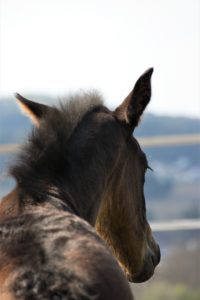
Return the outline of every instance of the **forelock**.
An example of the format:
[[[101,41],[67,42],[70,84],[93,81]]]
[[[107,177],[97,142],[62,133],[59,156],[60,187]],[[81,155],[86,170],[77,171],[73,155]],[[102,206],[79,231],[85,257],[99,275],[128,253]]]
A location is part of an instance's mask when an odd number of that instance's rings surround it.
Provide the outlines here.
[[[70,135],[85,115],[90,112],[94,109],[103,105],[103,101],[101,96],[95,91],[91,91],[93,92],[84,92],[76,94],[60,99],[60,101],[59,105],[55,107],[60,113],[61,120],[58,120],[66,123],[67,129]]]

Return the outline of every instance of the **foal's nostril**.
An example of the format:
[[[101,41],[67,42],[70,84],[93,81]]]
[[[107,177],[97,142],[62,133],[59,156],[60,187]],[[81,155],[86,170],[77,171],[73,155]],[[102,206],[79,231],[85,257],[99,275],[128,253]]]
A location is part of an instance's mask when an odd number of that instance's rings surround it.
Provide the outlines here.
[[[157,258],[155,254],[151,254],[151,258],[154,268],[157,264]]]
[[[161,257],[160,247],[159,247],[157,243],[156,247],[157,246],[155,251],[154,254],[153,252],[151,256],[154,267],[155,267],[159,264]]]
[[[157,264],[159,264],[161,257],[161,253],[159,245],[157,243],[157,254],[156,252],[157,260]]]

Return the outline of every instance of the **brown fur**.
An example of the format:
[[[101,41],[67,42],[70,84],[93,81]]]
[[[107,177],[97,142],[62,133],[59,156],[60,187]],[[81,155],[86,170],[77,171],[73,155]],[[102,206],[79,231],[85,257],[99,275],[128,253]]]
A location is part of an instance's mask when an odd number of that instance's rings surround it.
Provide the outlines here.
[[[0,220],[1,220],[5,219],[9,217],[18,215],[20,211],[19,206],[20,208],[20,205],[18,201],[16,201],[17,197],[17,190],[15,189],[12,191],[7,195],[3,198],[2,198],[0,206]]]
[[[12,294],[9,287],[12,281],[13,270],[14,265],[12,261],[6,257],[6,255],[2,253],[0,253],[0,292],[0,299],[5,300],[14,300],[12,296]]]

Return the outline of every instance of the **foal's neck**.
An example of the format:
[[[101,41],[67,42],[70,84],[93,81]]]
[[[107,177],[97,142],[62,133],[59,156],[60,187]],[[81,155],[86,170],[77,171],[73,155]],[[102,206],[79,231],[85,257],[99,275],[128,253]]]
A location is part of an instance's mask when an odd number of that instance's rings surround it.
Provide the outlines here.
[[[83,155],[78,143],[79,137],[76,135],[63,149],[57,145],[63,146],[55,132],[55,139],[48,145],[42,142],[41,136],[33,137],[28,146],[23,149],[21,156],[21,162],[17,165],[11,168],[11,174],[15,177],[22,195],[19,199],[21,206],[28,206],[32,205],[33,209],[37,204],[37,207],[49,204],[57,208],[70,211],[86,220],[94,226],[100,206],[106,190],[107,182],[119,151],[118,147],[112,147],[105,154],[104,144],[101,143],[93,147],[89,144],[87,155]]]
[[[28,189],[25,189],[23,183],[18,184],[16,188],[2,199],[0,206],[0,217],[10,217],[29,211],[29,212],[33,211],[37,208],[44,209],[56,209],[69,212],[77,215],[84,219],[93,225],[95,225],[98,211],[100,206],[105,184],[103,178],[96,178],[95,182],[91,185],[91,179],[88,175],[83,181],[80,177],[83,174],[79,173],[74,180],[72,185],[64,178],[61,180],[66,184],[60,183],[54,184],[50,182],[43,185],[41,179],[37,181],[30,183]]]
[[[102,174],[96,175],[93,179],[90,175],[84,176],[84,172],[79,171],[81,172],[77,172],[75,178],[72,177],[67,183],[66,181],[66,186],[63,193],[62,201],[67,204],[76,215],[78,215],[93,225],[95,225],[97,216],[105,190],[106,182],[106,174]]]

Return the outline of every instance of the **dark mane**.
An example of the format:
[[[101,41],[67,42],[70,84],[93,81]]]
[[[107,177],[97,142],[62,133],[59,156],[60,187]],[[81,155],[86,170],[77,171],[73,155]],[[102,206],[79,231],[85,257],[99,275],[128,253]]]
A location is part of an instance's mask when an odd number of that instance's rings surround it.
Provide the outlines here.
[[[101,96],[96,92],[86,93],[76,94],[60,101],[59,105],[54,107],[51,111],[50,110],[42,121],[42,125],[38,128],[34,127],[27,143],[23,146],[15,164],[10,167],[10,173],[16,180],[19,184],[23,183],[23,189],[28,190],[33,197],[38,196],[34,192],[40,188],[40,194],[42,195],[43,186],[45,188],[46,182],[41,178],[50,179],[56,178],[54,174],[59,174],[61,179],[66,170],[68,165],[68,143],[75,129],[76,129],[83,118],[94,110],[100,110],[103,106],[103,102]],[[40,178],[38,183],[38,175]],[[33,177],[35,184],[33,183]]]

